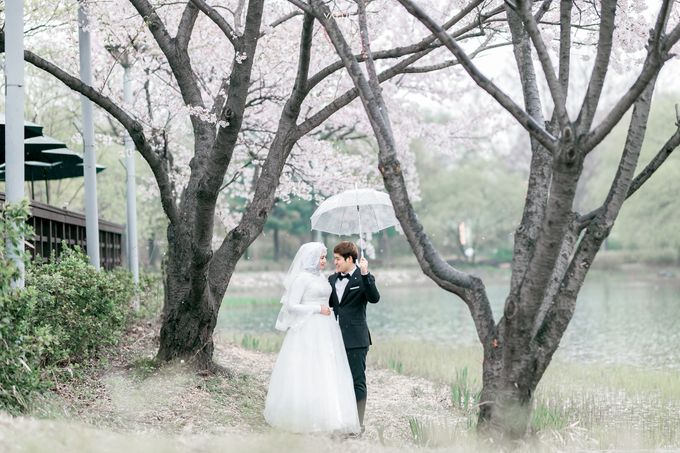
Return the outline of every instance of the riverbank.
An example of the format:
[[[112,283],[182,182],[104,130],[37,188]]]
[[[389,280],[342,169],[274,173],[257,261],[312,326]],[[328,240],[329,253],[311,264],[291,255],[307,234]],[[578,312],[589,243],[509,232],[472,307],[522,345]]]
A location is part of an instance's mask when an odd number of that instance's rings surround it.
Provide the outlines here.
[[[622,261],[614,257],[610,258],[606,257],[595,264],[589,273],[587,279],[595,279],[609,276],[614,270],[617,277],[622,280],[628,280],[632,278],[642,281],[677,281],[680,287],[680,266],[673,264],[661,264],[651,265],[640,262]],[[269,290],[281,289],[281,283],[287,272],[287,267],[278,262],[278,268],[270,268],[253,270],[249,265],[238,267],[231,280],[228,291],[233,292]],[[415,263],[410,263],[414,265],[397,268],[387,267],[370,268],[382,286],[401,286],[408,285],[415,286],[432,282]],[[497,266],[483,265],[475,266],[469,265],[461,266],[460,270],[470,273],[480,278],[487,284],[510,283],[510,265],[506,263]],[[325,273],[329,275],[333,269],[327,269]]]

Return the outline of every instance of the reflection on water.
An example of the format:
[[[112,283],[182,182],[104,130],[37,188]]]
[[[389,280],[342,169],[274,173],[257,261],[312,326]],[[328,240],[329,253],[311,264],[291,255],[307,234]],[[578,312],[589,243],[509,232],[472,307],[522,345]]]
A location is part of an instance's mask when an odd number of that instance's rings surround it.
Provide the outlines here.
[[[676,279],[636,281],[614,273],[592,273],[580,293],[575,314],[555,358],[573,361],[618,364],[663,368],[680,368],[680,330],[673,328],[680,319],[680,282]],[[380,303],[368,309],[369,325],[375,339],[394,337],[418,339],[464,345],[477,343],[476,333],[467,307],[460,299],[432,284],[421,284],[416,287],[405,286],[379,287],[382,296]],[[217,330],[271,332],[279,307],[272,303],[222,307]],[[509,287],[507,283],[486,285],[496,318],[501,311]],[[279,294],[270,290],[269,294],[258,294],[257,298],[264,300],[276,298]],[[239,295],[229,293],[228,298]]]

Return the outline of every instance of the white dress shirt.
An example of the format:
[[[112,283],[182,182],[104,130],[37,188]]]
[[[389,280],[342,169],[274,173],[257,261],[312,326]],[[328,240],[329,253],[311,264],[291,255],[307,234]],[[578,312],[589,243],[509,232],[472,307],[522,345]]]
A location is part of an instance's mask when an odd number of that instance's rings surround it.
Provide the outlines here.
[[[335,284],[336,293],[338,298],[338,302],[340,302],[344,293],[345,290],[349,282],[349,278],[345,278],[341,279],[337,278]],[[349,272],[348,274],[350,277],[353,275],[357,268],[355,265]]]

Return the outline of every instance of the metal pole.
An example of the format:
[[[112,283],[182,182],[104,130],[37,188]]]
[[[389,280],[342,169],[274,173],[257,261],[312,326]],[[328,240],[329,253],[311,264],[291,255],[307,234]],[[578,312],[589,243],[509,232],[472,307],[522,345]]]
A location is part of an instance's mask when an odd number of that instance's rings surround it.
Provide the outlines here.
[[[94,143],[93,109],[91,101],[86,97],[81,95],[84,159],[84,169],[86,208],[86,229],[87,251],[91,263],[98,271],[100,268],[98,218],[96,181],[96,161]],[[79,31],[80,75],[82,82],[88,86],[92,85],[90,46],[90,34],[87,30],[88,22],[84,2],[80,0],[78,9]]]
[[[137,225],[135,168],[135,147],[132,138],[126,133],[125,140],[126,168],[127,172],[127,222],[128,252],[129,268],[132,273],[135,285],[139,285],[139,271],[138,248]],[[133,101],[130,72],[130,64],[126,61],[123,66],[124,70],[124,102],[128,105],[132,105]]]
[[[6,117],[5,135],[6,153],[6,199],[8,203],[18,203],[25,197],[24,192],[25,175],[24,170],[24,79],[23,10],[23,0],[12,0],[5,3],[5,32],[6,46],[5,69],[6,97],[5,101]],[[19,270],[19,277],[14,283],[15,287],[24,288],[24,265],[19,255],[20,251],[6,243],[8,256],[12,259]],[[23,247],[23,237],[21,239],[19,247]]]

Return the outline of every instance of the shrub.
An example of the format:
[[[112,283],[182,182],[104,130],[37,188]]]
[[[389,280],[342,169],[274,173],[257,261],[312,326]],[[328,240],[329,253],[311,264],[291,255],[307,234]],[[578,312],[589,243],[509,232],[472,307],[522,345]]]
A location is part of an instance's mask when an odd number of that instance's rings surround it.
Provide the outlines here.
[[[34,290],[13,288],[12,284],[20,275],[14,260],[5,255],[5,245],[9,244],[19,252],[17,258],[26,265],[28,257],[23,248],[22,237],[29,237],[32,233],[26,222],[29,207],[25,201],[16,205],[6,204],[0,214],[0,409],[14,413],[26,409],[32,393],[44,389],[48,384],[41,379],[41,357],[56,341],[50,327],[38,325],[35,318],[35,306],[37,302],[37,295]]]
[[[115,344],[124,330],[130,313],[130,301],[135,292],[130,274],[123,270],[97,272],[88,262],[88,257],[78,248],[69,248],[64,246],[58,261],[53,255],[51,262],[30,267],[26,279],[27,287],[35,289],[39,301],[35,306],[35,315],[41,324],[51,327],[58,337],[59,349],[44,357],[45,364],[53,364],[65,361],[78,362],[94,356],[104,346]]]

